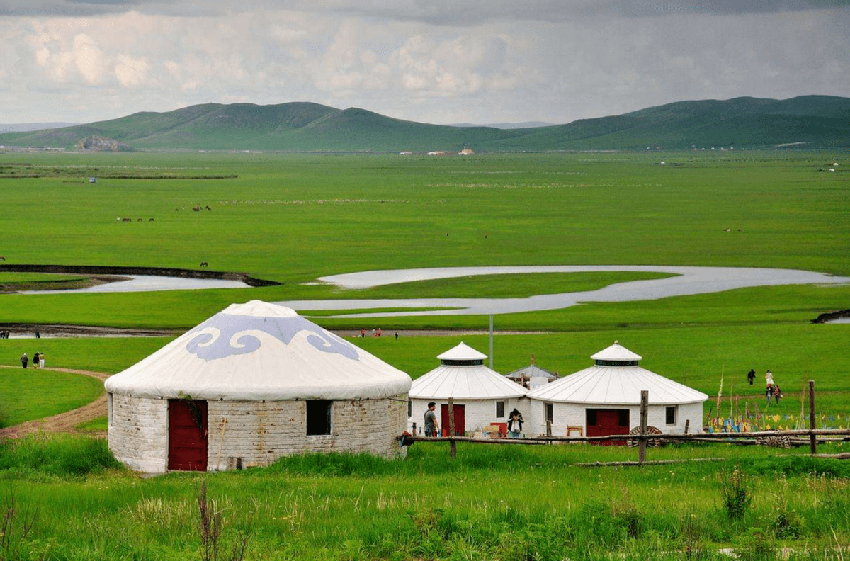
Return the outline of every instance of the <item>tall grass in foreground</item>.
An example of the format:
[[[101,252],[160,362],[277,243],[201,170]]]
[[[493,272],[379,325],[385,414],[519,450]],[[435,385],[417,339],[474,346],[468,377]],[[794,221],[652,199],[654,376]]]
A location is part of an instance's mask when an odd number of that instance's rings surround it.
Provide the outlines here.
[[[652,451],[658,458],[681,459],[716,456],[718,462],[690,462],[638,468],[576,467],[577,462],[632,459],[635,450],[576,446],[515,447],[458,445],[458,457],[452,462],[445,444],[415,444],[406,459],[390,460],[351,455],[309,455],[284,458],[269,468],[223,473],[175,473],[144,481],[103,461],[82,478],[71,463],[66,474],[46,476],[37,470],[4,469],[0,484],[0,496],[14,488],[18,507],[39,513],[25,544],[18,548],[21,559],[204,559],[213,557],[209,537],[216,535],[220,558],[268,559],[411,560],[440,559],[549,560],[646,559],[729,559],[719,551],[726,547],[743,559],[774,559],[784,547],[787,559],[843,559],[850,541],[850,466],[842,462],[808,457],[799,451],[690,446]],[[42,447],[44,456],[62,447],[92,456],[105,454],[105,442],[61,437],[58,444],[42,438],[23,443],[18,464],[36,454],[23,451]],[[741,486],[752,500],[738,517],[724,507],[724,488],[733,469],[739,469]],[[204,534],[201,504],[205,505],[208,533]]]
[[[103,439],[39,433],[39,434],[21,439],[0,441],[0,474],[7,478],[55,476],[56,477],[80,477],[110,469],[116,469],[122,467],[108,449]]]

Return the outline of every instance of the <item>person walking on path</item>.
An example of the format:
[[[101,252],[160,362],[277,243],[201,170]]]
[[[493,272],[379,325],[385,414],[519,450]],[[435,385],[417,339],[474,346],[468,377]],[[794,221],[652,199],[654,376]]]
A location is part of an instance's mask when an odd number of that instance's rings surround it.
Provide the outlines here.
[[[752,369],[747,373],[747,378],[749,385],[753,385],[754,384],[754,380],[756,376],[755,371],[756,370]]]
[[[27,368],[29,360],[27,354],[23,353],[21,357],[21,360],[22,366],[25,370]]]
[[[45,368],[45,355],[42,351],[39,356],[40,366],[41,369]]]
[[[436,437],[438,433],[439,427],[436,417],[435,410],[436,406],[435,402],[428,402],[428,409],[424,415],[425,437]]]
[[[40,364],[40,353],[36,352],[33,357],[33,367],[35,368],[39,368]]]
[[[773,389],[773,394],[775,399],[775,403],[778,405],[779,401],[782,396],[781,390],[778,384],[774,384]]]

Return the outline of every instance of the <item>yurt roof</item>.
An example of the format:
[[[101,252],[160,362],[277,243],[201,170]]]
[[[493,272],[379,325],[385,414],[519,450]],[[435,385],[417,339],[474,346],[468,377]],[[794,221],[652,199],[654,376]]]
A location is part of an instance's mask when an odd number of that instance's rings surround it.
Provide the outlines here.
[[[524,396],[528,392],[523,387],[481,364],[473,365],[449,365],[443,364],[419,378],[414,380],[408,396],[414,399],[455,399],[476,400],[501,399]],[[438,356],[441,360],[478,360],[486,356],[462,343],[453,349]]]
[[[488,356],[470,347],[461,341],[460,343],[453,348],[437,356],[437,358],[441,360],[464,361],[482,360],[487,358]]]
[[[410,376],[300,316],[290,308],[258,300],[230,306],[135,365],[109,378],[105,384],[107,391],[143,397],[160,398],[188,397],[209,400],[379,399],[406,393],[411,385]]]
[[[600,366],[596,365],[564,377],[529,392],[528,397],[536,400],[568,403],[633,405],[640,404],[642,390],[648,390],[649,404],[678,404],[702,402],[708,399],[707,395],[638,366]],[[592,356],[595,360],[632,361],[639,356],[621,347],[624,352],[606,354],[599,358],[600,352]]]
[[[620,345],[616,340],[612,345],[590,357],[594,360],[611,361],[638,361],[642,359],[642,357]]]
[[[558,376],[552,372],[541,368],[533,364],[514,371],[505,375],[506,378],[511,379],[524,379],[528,380],[534,378],[546,378],[550,380],[557,379]]]

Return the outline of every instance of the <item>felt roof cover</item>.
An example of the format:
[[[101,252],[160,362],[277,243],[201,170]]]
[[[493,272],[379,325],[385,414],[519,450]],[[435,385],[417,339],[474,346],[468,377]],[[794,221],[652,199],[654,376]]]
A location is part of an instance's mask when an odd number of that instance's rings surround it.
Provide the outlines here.
[[[331,400],[378,399],[405,394],[412,384],[409,376],[334,334],[305,319],[289,308],[259,300],[230,306],[135,365],[107,379],[105,386],[108,392],[144,397],[163,398],[189,397],[206,400],[265,400],[322,399]]]
[[[456,399],[500,399],[525,396],[527,392],[525,388],[485,366],[472,364],[464,365],[449,365],[443,364],[414,381],[408,396],[414,399],[446,399],[450,397]],[[461,343],[457,346],[437,357],[442,360],[466,361],[479,360],[487,356]]]
[[[598,404],[639,405],[641,390],[649,390],[649,403],[669,405],[702,402],[708,399],[707,395],[638,366],[613,364],[609,366],[594,366],[564,377],[529,392],[528,397],[542,401]],[[642,357],[616,344],[592,356],[594,360],[633,361]]]

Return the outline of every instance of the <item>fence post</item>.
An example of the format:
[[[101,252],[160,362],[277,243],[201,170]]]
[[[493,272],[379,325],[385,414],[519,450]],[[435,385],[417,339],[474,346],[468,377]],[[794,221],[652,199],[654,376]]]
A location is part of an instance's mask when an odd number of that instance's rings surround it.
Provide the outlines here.
[[[809,412],[810,430],[814,431],[816,428],[815,396],[814,380],[809,380]],[[817,439],[815,434],[810,433],[810,451],[813,456],[817,453]]]
[[[647,443],[646,439],[647,419],[648,390],[641,390],[640,419],[639,453],[639,464],[644,464],[646,457],[646,447]]]
[[[450,443],[451,455],[452,458],[455,458],[456,454],[456,443],[453,438],[455,435],[454,410],[453,407],[454,405],[453,398],[449,397],[448,402],[449,426],[449,435],[452,439]]]

